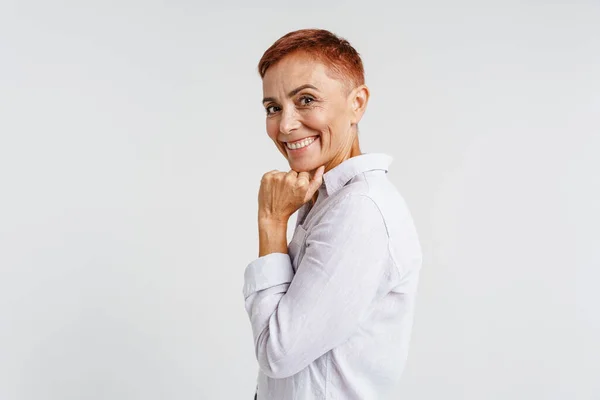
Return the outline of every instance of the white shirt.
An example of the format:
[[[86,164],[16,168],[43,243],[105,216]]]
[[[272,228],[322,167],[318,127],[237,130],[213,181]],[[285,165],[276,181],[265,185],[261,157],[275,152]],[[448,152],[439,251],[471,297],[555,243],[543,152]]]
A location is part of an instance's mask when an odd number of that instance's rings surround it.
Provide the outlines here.
[[[389,398],[398,383],[407,357],[422,255],[416,230],[405,201],[387,177],[388,166],[394,160],[387,154],[365,153],[346,160],[324,174],[316,203],[311,209],[308,202],[299,209],[294,235],[288,246],[288,253],[271,253],[253,260],[245,269],[243,293],[254,337],[255,351],[259,366],[257,385],[258,400],[315,400],[319,399],[362,400],[381,400]]]

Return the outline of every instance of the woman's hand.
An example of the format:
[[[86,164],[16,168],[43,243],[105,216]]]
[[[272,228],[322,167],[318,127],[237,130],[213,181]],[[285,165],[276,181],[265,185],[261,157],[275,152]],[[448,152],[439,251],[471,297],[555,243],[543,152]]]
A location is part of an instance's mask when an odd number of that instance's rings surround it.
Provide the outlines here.
[[[292,214],[298,210],[302,205],[309,201],[321,185],[324,168],[323,165],[316,170],[312,180],[308,172],[302,172],[298,173],[292,169],[288,173],[275,170],[265,173],[262,178],[258,197],[259,203],[259,210],[258,217],[259,221],[272,221],[278,223],[287,223]]]

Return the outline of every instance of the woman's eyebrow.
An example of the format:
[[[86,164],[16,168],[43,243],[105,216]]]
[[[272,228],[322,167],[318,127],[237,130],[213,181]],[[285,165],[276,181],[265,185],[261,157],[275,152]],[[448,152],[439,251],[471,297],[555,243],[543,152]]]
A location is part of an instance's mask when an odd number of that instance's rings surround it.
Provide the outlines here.
[[[318,88],[310,84],[304,84],[291,91],[288,93],[288,97],[291,97],[295,95],[302,90],[308,88],[310,88],[318,91]],[[276,99],[272,97],[265,97],[262,101],[263,104],[269,101],[276,101]]]

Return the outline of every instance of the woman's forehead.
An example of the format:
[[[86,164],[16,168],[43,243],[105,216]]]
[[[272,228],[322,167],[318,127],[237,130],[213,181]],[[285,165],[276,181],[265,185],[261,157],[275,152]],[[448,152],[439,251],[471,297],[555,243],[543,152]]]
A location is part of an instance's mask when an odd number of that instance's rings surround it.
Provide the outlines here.
[[[320,91],[326,91],[340,87],[340,83],[328,74],[328,68],[322,63],[318,61],[304,58],[305,59],[284,59],[269,68],[265,74],[263,81],[263,92],[265,96],[275,96],[278,94],[269,92],[283,91],[287,93],[303,85],[310,85],[314,86]]]
[[[273,83],[286,82],[300,79],[301,80],[309,80],[318,79],[325,74],[325,66],[317,61],[307,60],[302,60],[284,59],[269,68],[265,74],[263,81],[268,84]]]

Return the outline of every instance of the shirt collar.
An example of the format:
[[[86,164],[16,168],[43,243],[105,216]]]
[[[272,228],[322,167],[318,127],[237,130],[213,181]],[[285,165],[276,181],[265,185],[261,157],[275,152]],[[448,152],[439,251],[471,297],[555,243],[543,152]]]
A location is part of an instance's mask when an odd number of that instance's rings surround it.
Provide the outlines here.
[[[323,182],[318,191],[326,190],[328,196],[332,195],[340,189],[355,176],[361,173],[373,170],[383,170],[387,172],[393,159],[391,156],[383,153],[363,153],[363,154],[349,158],[327,172],[323,176]]]

